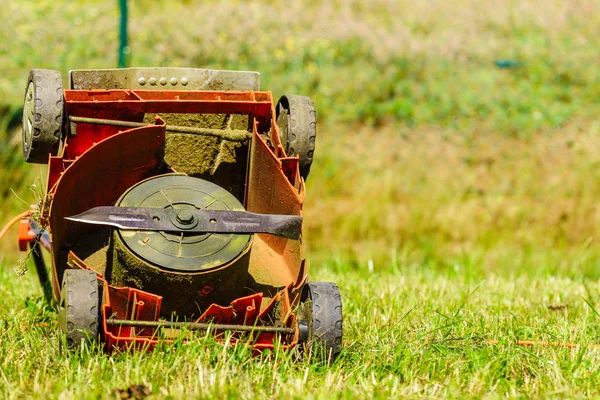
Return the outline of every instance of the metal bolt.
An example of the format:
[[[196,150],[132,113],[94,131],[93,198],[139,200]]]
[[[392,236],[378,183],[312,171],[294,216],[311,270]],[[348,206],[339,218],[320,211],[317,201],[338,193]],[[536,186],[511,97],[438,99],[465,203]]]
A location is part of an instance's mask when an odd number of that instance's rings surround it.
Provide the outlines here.
[[[175,86],[176,84],[177,86],[177,78],[173,77],[170,80],[171,85]]]
[[[186,86],[189,82],[187,78],[185,77],[184,76],[181,80],[181,84],[184,86]]]
[[[140,77],[138,80],[138,83],[143,86],[144,84],[145,86],[146,81],[144,77]]]
[[[165,77],[161,77],[159,81],[160,84],[164,86],[165,85],[167,84],[167,79]]]
[[[187,210],[183,210],[178,213],[176,217],[177,221],[178,222],[185,225],[189,225],[193,223],[194,221],[194,215],[191,211]]]
[[[150,77],[148,83],[149,81],[150,85],[156,85],[157,81],[157,79],[153,77]]]

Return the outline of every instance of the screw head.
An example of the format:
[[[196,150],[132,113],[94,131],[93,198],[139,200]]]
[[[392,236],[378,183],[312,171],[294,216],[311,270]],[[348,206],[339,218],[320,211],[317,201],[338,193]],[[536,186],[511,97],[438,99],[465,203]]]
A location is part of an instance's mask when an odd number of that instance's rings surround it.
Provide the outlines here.
[[[165,85],[167,84],[167,79],[165,77],[161,77],[159,81],[160,84],[164,86]]]
[[[146,81],[147,80],[143,77],[140,77],[138,80],[139,84],[141,85],[145,85]]]
[[[178,223],[185,225],[189,225],[193,223],[194,221],[194,215],[191,211],[187,210],[182,210],[177,214],[176,219]]]
[[[187,78],[185,77],[184,76],[181,80],[181,84],[184,86],[186,86],[189,82]]]
[[[150,84],[151,85],[156,85],[157,81],[158,80],[154,77],[150,77],[148,81]]]

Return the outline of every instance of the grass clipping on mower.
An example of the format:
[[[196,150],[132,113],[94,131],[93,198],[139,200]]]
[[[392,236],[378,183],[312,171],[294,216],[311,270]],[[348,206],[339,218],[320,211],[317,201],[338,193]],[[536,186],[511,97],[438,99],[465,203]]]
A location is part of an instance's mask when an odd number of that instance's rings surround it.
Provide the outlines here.
[[[214,137],[192,134],[171,132],[167,130],[165,142],[165,162],[175,171],[198,177],[214,175],[221,164],[235,164],[237,160],[237,149],[247,144],[237,142],[233,142]],[[249,130],[248,116],[244,115],[214,114],[174,114],[160,114],[161,118],[169,125],[186,126],[215,129],[236,129]],[[146,114],[144,122],[152,123],[156,114]]]

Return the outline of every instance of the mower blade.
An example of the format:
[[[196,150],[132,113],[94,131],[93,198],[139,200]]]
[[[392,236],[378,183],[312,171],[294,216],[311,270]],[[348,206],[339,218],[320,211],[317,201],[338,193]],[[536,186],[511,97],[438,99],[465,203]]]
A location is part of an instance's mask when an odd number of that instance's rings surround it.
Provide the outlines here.
[[[302,217],[293,215],[259,214],[244,211],[187,209],[183,210],[158,208],[102,206],[90,209],[80,214],[65,218],[71,221],[92,224],[107,225],[126,230],[139,230],[187,233],[231,233],[240,234],[263,233],[279,236],[291,239],[299,239],[302,226]]]

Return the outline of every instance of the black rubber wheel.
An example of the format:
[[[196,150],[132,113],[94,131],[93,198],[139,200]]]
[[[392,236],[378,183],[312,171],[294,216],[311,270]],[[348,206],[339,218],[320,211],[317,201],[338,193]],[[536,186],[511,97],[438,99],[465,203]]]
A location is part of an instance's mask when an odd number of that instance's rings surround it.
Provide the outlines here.
[[[333,362],[341,352],[343,331],[342,326],[343,321],[341,296],[337,284],[330,282],[307,282],[303,289],[300,307],[298,313],[298,320],[300,331],[300,342],[305,345],[308,349],[324,352],[327,358],[328,362]]]
[[[24,161],[32,163],[47,163],[49,155],[58,155],[63,128],[63,116],[64,104],[61,72],[53,70],[34,69],[30,71],[25,93],[23,115],[22,146]]]
[[[316,112],[313,101],[309,97],[294,95],[284,95],[279,100],[276,108],[277,124],[280,129],[280,139],[288,156],[299,156],[299,160],[300,175],[306,180],[309,174],[314,155],[316,138],[317,134],[316,129]]]
[[[84,344],[90,344],[96,342],[99,334],[100,318],[100,296],[99,283],[95,272],[87,270],[66,269],[64,273],[63,277],[59,310],[59,327],[66,336],[66,342],[69,349],[74,350],[80,348]]]

